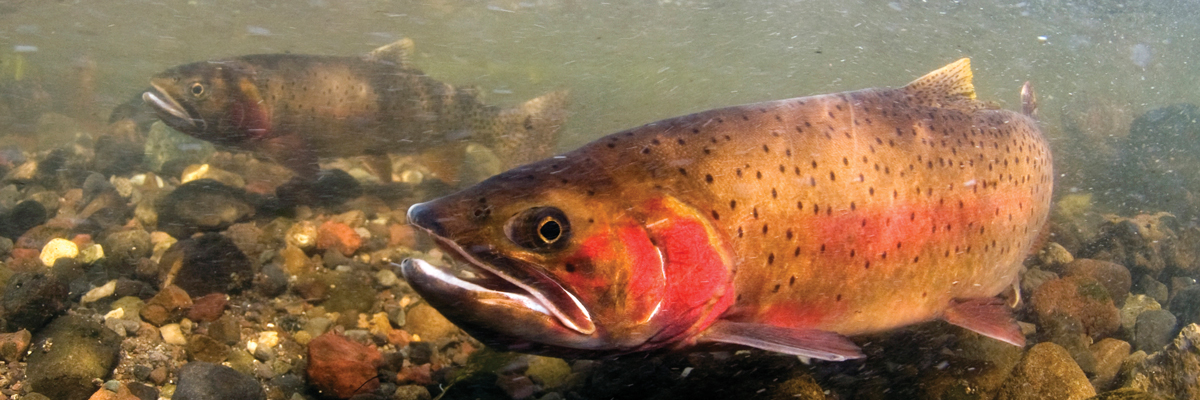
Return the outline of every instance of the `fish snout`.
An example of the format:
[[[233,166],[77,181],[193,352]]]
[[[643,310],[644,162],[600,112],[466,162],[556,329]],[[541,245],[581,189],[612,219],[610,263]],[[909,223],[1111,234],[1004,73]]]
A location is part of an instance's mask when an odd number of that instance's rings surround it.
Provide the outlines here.
[[[439,237],[445,237],[446,233],[444,228],[439,219],[438,214],[431,206],[429,202],[412,205],[408,210],[406,215],[408,222],[412,225],[427,231],[432,234]]]

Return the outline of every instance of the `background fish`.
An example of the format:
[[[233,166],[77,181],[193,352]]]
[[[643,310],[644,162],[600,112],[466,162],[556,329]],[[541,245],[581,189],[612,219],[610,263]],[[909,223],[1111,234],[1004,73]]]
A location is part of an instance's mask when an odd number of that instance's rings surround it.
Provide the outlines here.
[[[492,148],[511,167],[548,156],[553,150],[558,130],[565,118],[566,92],[553,92],[507,110],[480,103],[474,90],[458,88],[435,80],[409,65],[406,59],[413,45],[406,39],[381,48],[361,57],[345,57],[285,54],[251,55],[186,64],[169,69],[151,78],[152,89],[143,94],[143,99],[168,126],[198,138],[228,147],[261,153],[293,169],[302,177],[316,176],[318,158],[322,157],[416,153],[436,147],[474,141]],[[380,174],[390,179],[390,168]],[[461,146],[451,148],[461,155]]]
[[[975,100],[968,59],[962,59],[898,89],[870,89],[729,107],[665,120],[608,136],[566,154],[511,170],[456,194],[411,207],[408,218],[471,269],[460,275],[411,258],[401,265],[406,278],[434,307],[485,343],[515,350],[559,354],[610,354],[712,342],[737,344],[828,360],[862,357],[860,350],[843,335],[867,334],[938,319],[1017,345],[1025,344],[1007,306],[994,296],[1015,285],[1020,267],[1047,221],[1053,178],[1049,147],[1031,116],[991,108]],[[1022,97],[1027,114],[1035,107],[1027,84]]]

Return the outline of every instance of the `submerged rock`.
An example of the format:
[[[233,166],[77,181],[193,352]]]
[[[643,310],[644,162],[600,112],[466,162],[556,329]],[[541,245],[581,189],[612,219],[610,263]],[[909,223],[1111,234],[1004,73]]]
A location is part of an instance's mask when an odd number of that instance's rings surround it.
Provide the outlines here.
[[[1067,399],[1078,400],[1086,399],[1097,394],[1084,373],[1075,363],[1068,352],[1059,345],[1047,342],[1034,345],[1018,363],[1012,374],[1001,387],[996,399],[1001,400]]]
[[[1158,309],[1146,311],[1138,315],[1135,324],[1133,338],[1135,349],[1153,353],[1158,351],[1169,342],[1174,335],[1177,319],[1170,311]]]
[[[121,336],[96,322],[77,316],[65,316],[57,319],[39,333],[29,357],[26,378],[31,390],[44,394],[53,399],[85,399],[97,389],[93,381],[107,379],[111,374],[120,350]]]
[[[180,287],[190,295],[198,297],[217,292],[226,293],[238,291],[248,286],[253,276],[252,266],[246,255],[230,240],[221,234],[209,233],[196,237],[176,242],[163,256],[160,262],[159,276],[164,284],[173,284]]]
[[[0,316],[4,321],[8,330],[27,329],[31,331],[36,331],[53,318],[66,310],[69,306],[69,289],[67,283],[50,274],[44,273],[19,273],[9,279],[0,302]]]
[[[1122,265],[1106,261],[1087,259],[1077,259],[1064,266],[1063,276],[1084,276],[1094,279],[1106,288],[1117,307],[1121,307],[1132,286],[1132,278],[1130,272]]]
[[[1160,352],[1150,355],[1130,369],[1123,386],[1145,391],[1151,394],[1180,399],[1200,399],[1200,347],[1200,325],[1190,324],[1184,328],[1174,340]]]
[[[172,400],[263,400],[267,398],[263,388],[255,378],[241,373],[231,368],[213,363],[195,361],[182,366],[178,372],[178,382]]]
[[[1103,337],[1115,331],[1120,325],[1119,311],[1114,305],[1107,288],[1092,278],[1081,276],[1071,276],[1065,278],[1049,281],[1038,288],[1031,297],[1031,303],[1039,321],[1046,322],[1055,314],[1061,313],[1077,319],[1082,322],[1085,332],[1093,338]]]
[[[379,380],[375,379],[377,375],[377,369],[383,362],[381,354],[372,346],[368,347],[331,332],[320,335],[308,344],[309,365],[306,371],[312,385],[325,395],[346,399],[360,393],[369,393],[375,391],[380,385]]]
[[[255,209],[249,197],[243,190],[227,186],[209,179],[200,179],[183,184],[156,202],[159,228],[177,238],[186,238],[197,232],[209,232],[222,230],[253,215]]]

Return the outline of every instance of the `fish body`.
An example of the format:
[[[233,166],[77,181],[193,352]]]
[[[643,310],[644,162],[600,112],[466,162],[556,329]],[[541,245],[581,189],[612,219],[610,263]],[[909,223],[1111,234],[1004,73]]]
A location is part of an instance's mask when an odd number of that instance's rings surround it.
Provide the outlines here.
[[[870,89],[728,107],[665,120],[604,137],[571,152],[506,172],[456,194],[411,207],[409,222],[431,233],[440,245],[474,269],[474,278],[463,278],[419,260],[406,260],[402,270],[414,288],[448,317],[485,342],[517,350],[558,354],[611,354],[709,342],[730,343],[829,360],[861,357],[857,347],[845,338],[940,319],[1019,346],[1025,343],[1006,306],[995,296],[1015,286],[1020,266],[1046,224],[1053,181],[1050,151],[1033,118],[1026,115],[993,108],[975,100],[968,59],[960,60],[898,89]],[[1027,92],[1025,109],[1032,110],[1032,92]]]
[[[262,153],[294,169],[300,176],[315,176],[318,158],[418,152],[445,145],[474,141],[493,148],[499,155],[516,163],[532,161],[550,154],[564,117],[565,92],[552,92],[508,111],[481,103],[472,89],[458,88],[431,78],[407,63],[412,42],[403,40],[358,57],[282,54],[249,55],[187,64],[171,68],[151,78],[152,89],[141,96],[164,123],[181,132],[226,147]]]

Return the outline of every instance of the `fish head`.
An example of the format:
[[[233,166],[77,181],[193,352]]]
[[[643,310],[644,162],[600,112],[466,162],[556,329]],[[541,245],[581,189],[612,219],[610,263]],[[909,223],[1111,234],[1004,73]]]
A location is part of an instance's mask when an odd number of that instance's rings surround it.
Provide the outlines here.
[[[239,60],[205,61],[176,66],[153,76],[151,80],[151,89],[142,94],[143,101],[156,112],[160,120],[172,128],[200,139],[223,145],[236,146],[267,133],[265,108],[254,82],[254,69]]]
[[[438,244],[471,272],[459,275],[417,259],[404,260],[401,270],[414,289],[449,319],[486,344],[514,351],[562,355],[599,356],[666,347],[696,334],[720,314],[732,302],[731,256],[725,241],[691,208],[671,196],[619,187],[611,182],[584,185],[572,183],[564,175],[552,176],[544,162],[501,174],[462,192],[410,207],[408,222],[431,234]]]

